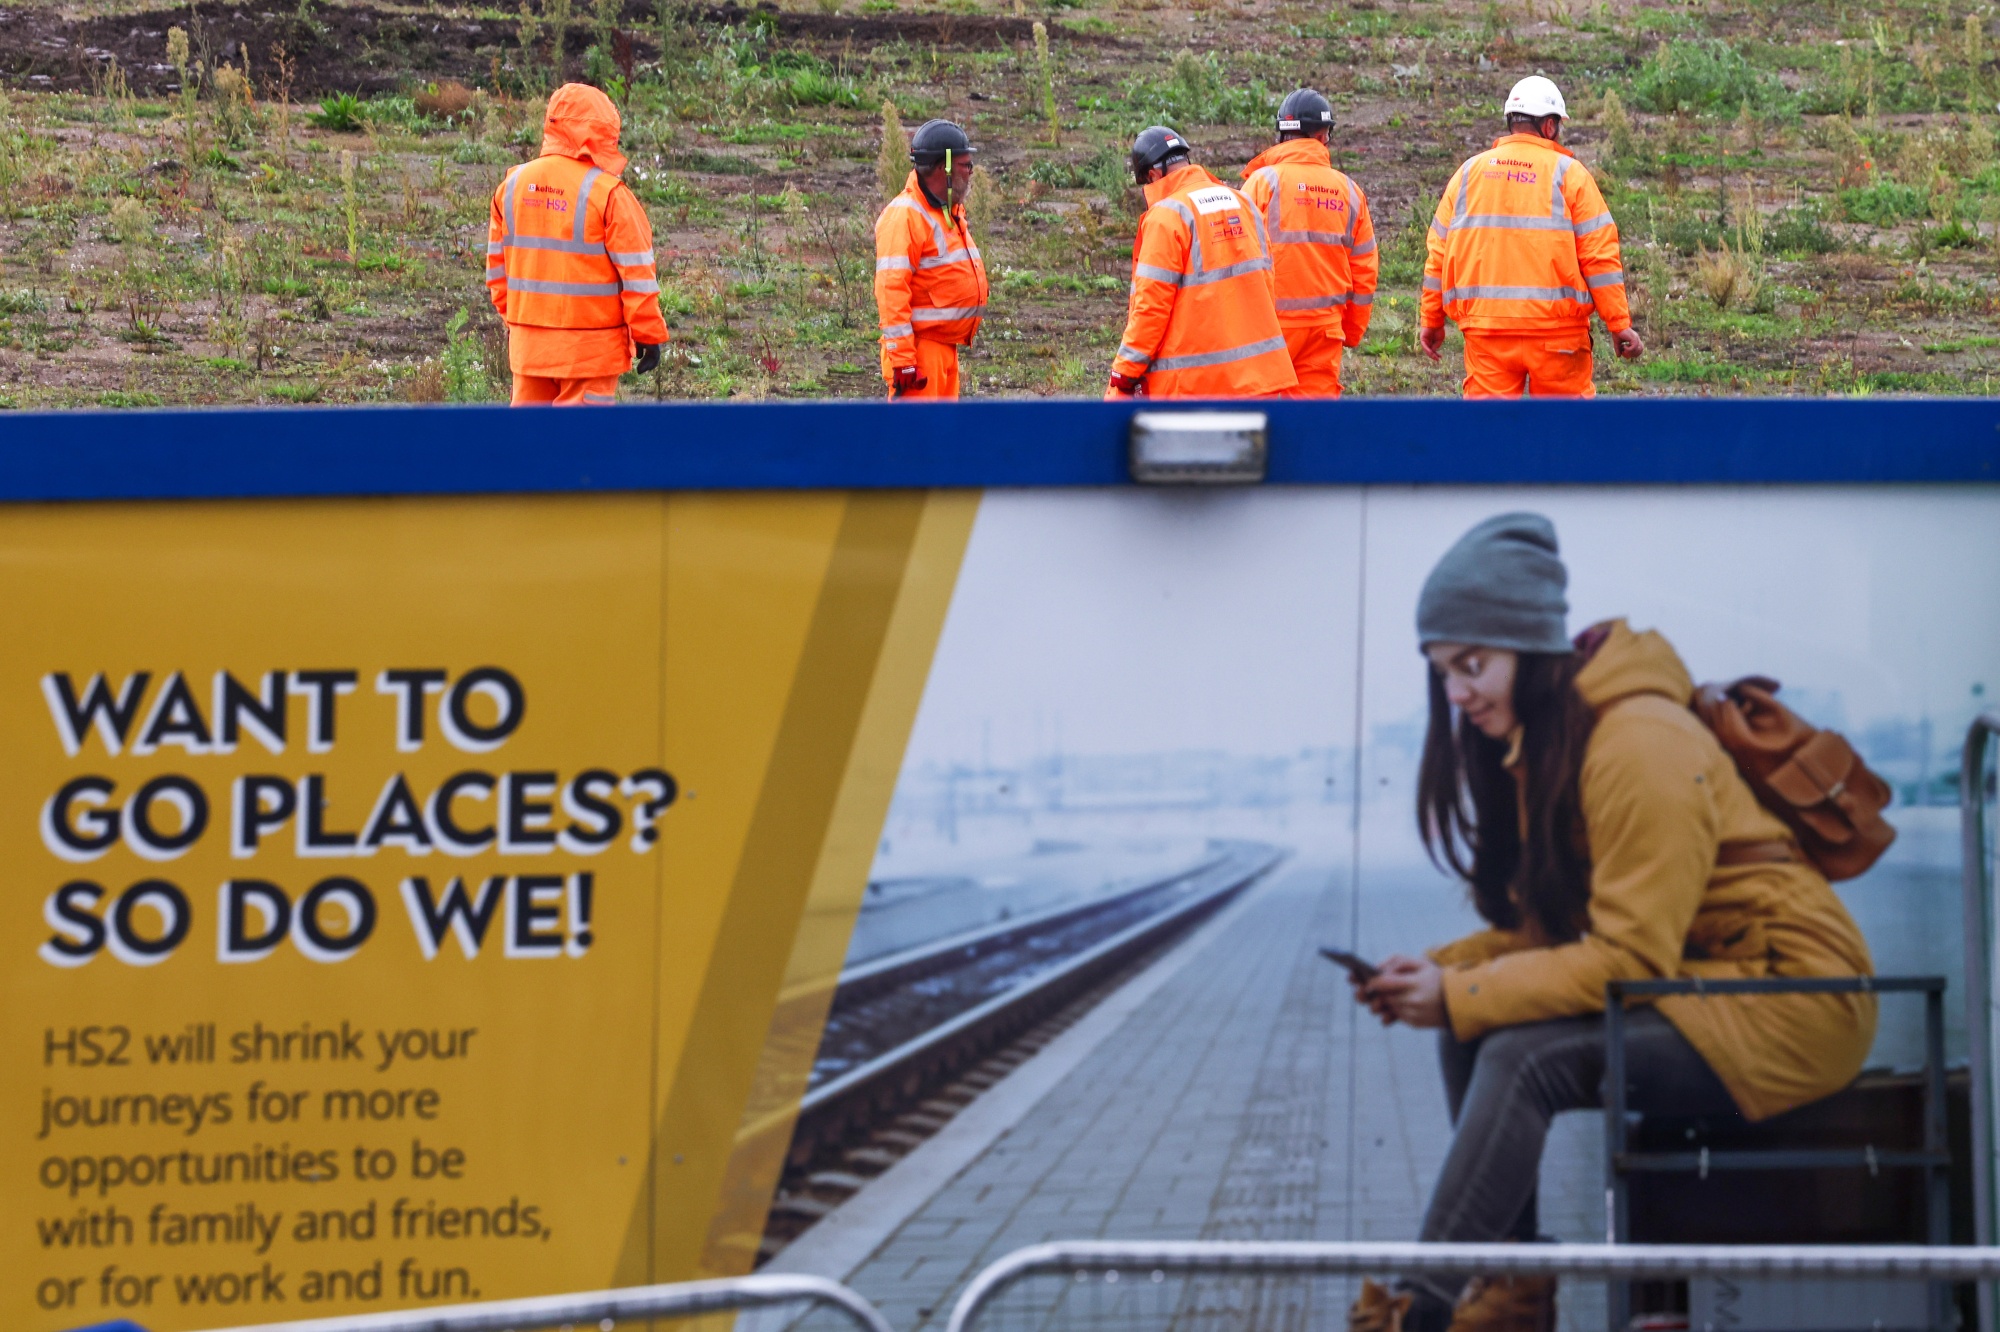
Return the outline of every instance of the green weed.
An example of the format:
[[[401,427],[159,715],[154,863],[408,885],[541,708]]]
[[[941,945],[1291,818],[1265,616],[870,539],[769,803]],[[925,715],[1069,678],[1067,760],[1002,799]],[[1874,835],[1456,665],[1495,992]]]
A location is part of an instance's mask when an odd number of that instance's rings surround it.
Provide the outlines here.
[[[1231,77],[1214,51],[1198,56],[1185,49],[1174,57],[1169,79],[1159,82],[1135,81],[1125,86],[1125,100],[1136,118],[1181,127],[1190,125],[1263,124],[1271,114],[1277,100],[1261,80],[1244,83]]]
[[[1901,222],[1928,215],[1930,204],[1926,193],[1911,186],[1889,181],[1884,181],[1867,187],[1842,190],[1838,198],[1843,214],[1848,220],[1878,226],[1893,226]]]
[[[358,132],[364,128],[365,110],[362,100],[356,94],[342,93],[321,101],[317,112],[309,113],[307,118],[315,127],[335,132]]]
[[[1662,44],[1644,63],[1631,85],[1632,100],[1643,109],[1661,113],[1736,114],[1745,103],[1764,110],[1780,109],[1790,100],[1783,87],[1771,74],[1751,64],[1737,49],[1721,41],[1676,39]]]

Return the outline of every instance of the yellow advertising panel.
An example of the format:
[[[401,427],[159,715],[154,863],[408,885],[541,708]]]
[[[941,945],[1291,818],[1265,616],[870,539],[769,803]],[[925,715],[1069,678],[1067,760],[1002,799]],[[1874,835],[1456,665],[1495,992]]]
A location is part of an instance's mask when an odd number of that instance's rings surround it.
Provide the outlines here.
[[[523,1295],[747,1269],[749,1251],[717,1217],[741,1213],[754,1233],[781,1154],[741,1130],[803,1084],[803,1063],[758,1068],[782,993],[836,973],[972,517],[967,497],[616,497],[14,508],[0,517],[0,733],[7,738],[0,831],[11,939],[0,1006],[6,1053],[0,1326],[54,1330],[121,1315],[168,1330]]]

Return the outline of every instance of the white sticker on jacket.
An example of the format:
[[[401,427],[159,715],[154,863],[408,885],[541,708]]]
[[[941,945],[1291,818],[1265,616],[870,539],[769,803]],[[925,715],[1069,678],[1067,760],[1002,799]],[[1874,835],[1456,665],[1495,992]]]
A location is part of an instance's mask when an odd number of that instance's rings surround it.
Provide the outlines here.
[[[1236,191],[1226,186],[1217,185],[1192,192],[1188,197],[1200,213],[1205,214],[1247,206]]]

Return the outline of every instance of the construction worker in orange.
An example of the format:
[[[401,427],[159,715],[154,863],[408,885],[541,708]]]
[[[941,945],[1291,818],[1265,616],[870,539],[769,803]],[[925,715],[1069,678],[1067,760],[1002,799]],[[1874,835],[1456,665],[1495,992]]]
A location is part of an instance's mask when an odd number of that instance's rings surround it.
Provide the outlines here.
[[[977,150],[961,127],[949,121],[931,119],[913,133],[909,153],[913,168],[903,192],[888,202],[877,220],[875,291],[880,331],[882,372],[890,399],[958,399],[959,393],[958,347],[971,345],[983,317],[989,286],[981,254],[971,236],[963,207]]]
[[[1590,314],[1600,316],[1620,358],[1635,359],[1645,350],[1628,312],[1617,227],[1590,172],[1559,141],[1567,113],[1561,91],[1547,78],[1532,75],[1515,84],[1504,106],[1508,134],[1460,166],[1443,193],[1431,224],[1419,316],[1419,346],[1434,362],[1440,358],[1446,316],[1458,324],[1465,337],[1464,397],[1474,398],[1536,396],[1593,397]]]
[[[1367,199],[1357,184],[1330,164],[1329,140],[1335,117],[1327,99],[1312,89],[1298,89],[1285,99],[1277,115],[1278,142],[1247,165],[1243,193],[1263,214],[1274,266],[1277,316],[1303,397],[1339,397],[1343,349],[1359,346],[1368,327],[1380,266]]]
[[[618,148],[622,120],[606,94],[586,84],[565,84],[548,98],[540,156],[509,171],[492,197],[485,278],[495,307],[508,327],[514,405],[542,404],[571,405],[616,403],[618,378],[630,367],[646,373],[657,366],[668,332],[660,310],[651,227],[643,207],[620,178],[627,161]]]
[[[1147,207],[1138,225],[1127,323],[1112,365],[1106,401],[1139,394],[1155,397],[1230,397],[1289,396],[1298,385],[1276,310],[1271,254],[1262,215],[1240,194],[1191,162],[1188,142],[1174,130],[1156,125],[1138,134],[1129,157],[1135,180],[1144,190]]]

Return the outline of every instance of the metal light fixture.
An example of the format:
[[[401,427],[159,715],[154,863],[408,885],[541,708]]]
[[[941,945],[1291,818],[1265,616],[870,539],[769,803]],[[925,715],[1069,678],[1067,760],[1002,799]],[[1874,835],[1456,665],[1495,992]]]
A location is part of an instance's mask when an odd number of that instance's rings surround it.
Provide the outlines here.
[[[1240,484],[1262,482],[1267,472],[1267,418],[1264,412],[1200,411],[1140,411],[1132,417],[1130,437],[1130,470],[1134,481],[1158,484]]]

